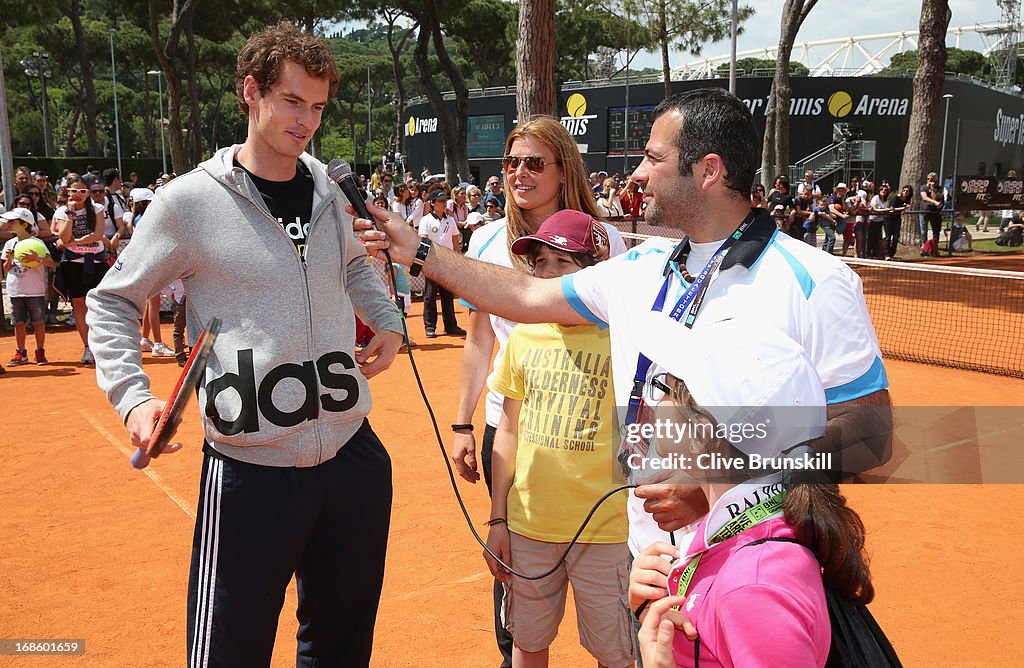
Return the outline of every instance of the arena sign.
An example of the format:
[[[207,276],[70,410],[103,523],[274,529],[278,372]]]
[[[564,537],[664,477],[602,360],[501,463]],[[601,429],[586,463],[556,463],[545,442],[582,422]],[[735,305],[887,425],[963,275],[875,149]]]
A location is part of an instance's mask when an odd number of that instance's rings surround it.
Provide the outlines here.
[[[913,80],[909,77],[791,77],[789,156],[793,164],[831,145],[839,124],[847,124],[854,136],[875,142],[874,163],[853,168],[861,176],[898,181],[907,144],[913,100]],[[940,154],[943,131],[936,132],[929,171],[937,171],[942,163],[949,174],[1004,176],[1010,168],[1024,174],[1024,96],[956,77],[945,80],[941,93],[953,96],[936,111],[936,122],[941,126],[949,106],[945,160]],[[663,83],[631,84],[628,91],[616,81],[597,86],[567,90],[558,96],[558,118],[576,140],[588,171],[628,172],[640,164],[656,106],[665,96]],[[515,127],[516,114],[515,94],[473,96],[468,101],[469,118],[498,125],[496,117],[503,117],[505,132]],[[415,134],[406,132],[404,150],[417,168],[424,164],[437,172],[444,158],[441,133],[416,126]],[[771,78],[741,77],[737,81],[737,95],[750,108],[759,133],[764,131],[766,105],[771,91]],[[469,160],[478,183],[501,171],[501,152],[495,147],[480,147]],[[672,82],[675,94],[702,87],[728,87],[725,79]],[[427,102],[410,105],[405,112],[423,122],[437,115]],[[854,174],[840,171],[823,175],[820,185],[830,188]],[[447,100],[448,113],[455,114],[455,100]]]

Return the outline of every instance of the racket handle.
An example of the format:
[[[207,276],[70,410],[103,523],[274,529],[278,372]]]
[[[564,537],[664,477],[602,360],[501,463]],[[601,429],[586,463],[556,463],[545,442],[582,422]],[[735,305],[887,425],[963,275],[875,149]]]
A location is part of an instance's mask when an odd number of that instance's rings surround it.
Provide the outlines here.
[[[146,449],[139,447],[131,458],[131,465],[135,468],[140,470],[146,468],[150,462],[150,458],[146,452]]]

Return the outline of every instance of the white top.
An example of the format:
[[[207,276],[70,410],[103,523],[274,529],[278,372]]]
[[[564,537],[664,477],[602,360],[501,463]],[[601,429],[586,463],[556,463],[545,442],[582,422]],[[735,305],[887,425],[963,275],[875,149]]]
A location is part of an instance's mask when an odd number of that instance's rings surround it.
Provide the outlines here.
[[[876,194],[871,199],[869,206],[876,209],[891,209],[892,207],[890,200],[881,198],[881,196]],[[884,220],[884,215],[872,212],[869,216],[869,220],[873,222],[879,222]]]
[[[507,232],[507,219],[502,218],[485,224],[472,233],[466,257],[512,269],[513,265],[508,247]],[[506,345],[512,330],[517,323],[488,313],[491,326],[498,344],[498,349],[493,362],[491,375],[487,378],[486,419],[487,424],[496,428],[500,421],[504,397],[490,389],[494,368],[499,368],[502,362]],[[626,251],[625,243],[616,227],[601,222],[609,235],[609,249],[612,256],[620,255]],[[464,300],[460,300],[460,304],[472,310],[477,310],[474,306]]]
[[[122,203],[122,199],[119,194],[116,196],[112,194],[108,193],[105,198],[104,206],[105,226],[105,230],[104,234],[108,238],[112,237],[117,231],[116,222],[117,218],[123,220],[126,211],[125,207]],[[113,209],[114,218],[111,218],[108,214],[107,202],[113,201]]]
[[[88,236],[95,230],[88,225],[87,210],[83,208],[75,211],[72,227],[72,239]],[[103,252],[104,246],[102,242],[98,241],[91,244],[67,244],[65,248],[79,254]],[[67,221],[69,217],[69,210],[67,206],[61,206],[54,212],[53,221]],[[103,220],[105,215],[104,207],[89,200],[86,204],[91,204],[97,217]],[[83,258],[78,260],[78,262],[84,262]]]
[[[418,228],[420,236],[425,236],[430,239],[432,243],[454,250],[455,246],[454,239],[461,234],[456,223],[452,217],[447,215],[442,219],[439,220],[433,213],[423,216],[420,220]]]
[[[805,348],[822,380],[829,404],[849,401],[888,387],[876,335],[865,304],[860,278],[841,261],[787,235],[778,233],[766,212],[761,217],[731,249],[723,264],[730,265],[713,274],[694,328],[741,313],[782,330]],[[562,278],[563,294],[576,311],[593,323],[610,326],[616,404],[624,412],[637,368],[639,350],[637,342],[645,330],[632,326],[648,317],[663,282],[666,262],[679,241],[654,237],[622,256]],[[642,501],[630,495],[630,547],[634,555],[649,544],[669,538],[643,509]],[[697,276],[722,242],[693,244],[685,267],[691,275]],[[671,272],[663,312],[666,318],[686,289]],[[749,268],[735,262],[746,255],[753,266]]]
[[[31,268],[23,266],[15,257],[6,280],[7,292],[10,297],[37,297],[46,295],[47,282],[45,268],[42,264]],[[16,238],[12,238],[6,241],[0,254],[0,262],[6,263],[7,259],[14,254],[14,246],[20,241]]]
[[[396,199],[391,204],[391,210],[400,215],[409,223],[413,225],[414,210],[418,209],[422,210],[422,201],[417,198],[415,199],[410,199],[407,203],[403,204]]]

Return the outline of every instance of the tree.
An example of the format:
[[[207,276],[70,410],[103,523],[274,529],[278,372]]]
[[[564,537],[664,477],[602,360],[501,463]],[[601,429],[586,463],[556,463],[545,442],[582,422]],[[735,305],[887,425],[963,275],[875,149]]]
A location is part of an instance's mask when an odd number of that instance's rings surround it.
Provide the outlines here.
[[[514,59],[516,40],[511,28],[517,22],[517,5],[503,0],[469,0],[445,21],[445,32],[455,39],[458,51],[464,56],[469,67],[466,76],[475,78],[481,88],[512,85],[516,77]]]
[[[695,56],[700,54],[702,44],[720,40],[731,33],[731,0],[635,0],[626,3],[627,15],[639,15],[647,27],[662,56],[662,71],[666,97],[672,95],[671,72],[669,57],[670,48],[685,49]],[[755,12],[751,7],[740,6],[737,13],[740,25]]]
[[[398,0],[404,12],[416,20],[419,26],[413,60],[418,79],[438,120],[445,151],[445,171],[448,182],[458,182],[460,175],[470,175],[467,144],[468,118],[468,88],[461,72],[452,59],[445,44],[441,22],[450,16],[441,12],[443,8],[450,12],[459,11],[446,3],[441,3],[436,0]],[[455,93],[455,110],[454,119],[449,112],[437,83],[429,57],[429,51],[432,46],[441,70],[450,81]]]
[[[987,59],[983,54],[976,51],[949,47],[947,51],[947,60],[944,71],[981,78],[987,77]],[[889,66],[880,71],[878,75],[904,75],[914,73],[918,66],[918,53],[915,49],[892,55]]]
[[[520,0],[516,54],[516,106],[519,119],[524,120],[536,114],[557,115],[556,106],[555,57],[557,40],[556,25],[556,0]]]
[[[789,109],[792,92],[790,85],[790,58],[794,42],[800,27],[818,0],[785,0],[782,16],[780,38],[773,82],[766,109],[766,117],[762,156],[761,178],[763,183],[773,178],[777,174],[787,172],[789,159]]]
[[[934,168],[934,157],[939,111],[947,59],[945,36],[951,17],[948,0],[922,0],[917,58],[918,65],[913,82],[913,97],[909,131],[899,183],[912,184],[918,192],[926,174]]]
[[[86,44],[86,38],[82,20],[82,10],[81,3],[77,0],[70,0],[60,5],[60,12],[70,20],[73,33],[75,48],[79,61],[82,85],[82,92],[86,116],[85,128],[88,140],[88,155],[97,155],[97,112],[92,60]]]
[[[776,67],[776,61],[774,60],[751,57],[737,59],[736,65],[737,71],[741,71],[750,74],[756,71],[774,71]],[[810,72],[809,68],[805,65],[797,61],[791,61],[789,66],[790,72],[790,76],[809,76]],[[729,76],[729,66],[725,64],[716,69],[715,75],[719,77],[725,78]]]
[[[193,165],[185,153],[184,128],[182,116],[182,90],[178,51],[181,37],[185,29],[191,22],[199,0],[173,0],[170,28],[162,42],[159,22],[161,0],[148,0],[150,39],[167,84],[167,92],[169,127],[168,133],[171,152],[172,168],[175,172],[184,173],[190,170]]]

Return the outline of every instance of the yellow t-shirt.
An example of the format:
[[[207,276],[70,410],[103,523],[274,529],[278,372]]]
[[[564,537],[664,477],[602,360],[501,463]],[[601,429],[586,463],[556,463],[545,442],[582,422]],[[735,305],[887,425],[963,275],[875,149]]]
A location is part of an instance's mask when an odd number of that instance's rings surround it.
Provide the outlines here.
[[[612,488],[623,483],[615,459],[617,444],[616,412],[612,382],[609,332],[590,325],[518,324],[511,333],[502,363],[496,368],[490,384],[491,389],[508,398],[523,401],[519,417],[515,480],[507,498],[509,529],[532,539],[549,542],[569,542],[594,504]],[[611,497],[600,506],[579,540],[584,543],[614,543],[626,541],[628,528],[625,492]]]

